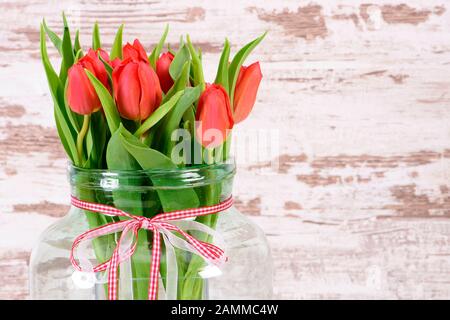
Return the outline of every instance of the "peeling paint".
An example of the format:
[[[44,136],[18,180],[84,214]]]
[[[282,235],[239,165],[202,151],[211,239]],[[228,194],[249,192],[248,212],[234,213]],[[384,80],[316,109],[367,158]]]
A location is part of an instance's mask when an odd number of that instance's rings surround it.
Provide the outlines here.
[[[424,22],[428,20],[433,11],[426,9],[416,9],[404,4],[398,5],[385,5],[381,7],[382,15],[384,21],[391,24],[395,24],[399,23],[416,25]],[[442,15],[445,9],[444,7],[436,7],[434,12],[438,15]]]
[[[193,22],[200,21],[205,19],[205,9],[204,9],[201,7],[192,7],[187,9],[186,18],[186,22]]]
[[[391,5],[387,4],[385,5],[379,6],[375,4],[361,4],[360,7],[360,15],[363,20],[367,23],[374,23],[371,21],[370,10],[379,10],[383,21],[389,24],[406,24],[417,25],[426,22],[432,14],[440,16],[445,12],[445,6],[436,6],[431,9],[422,9],[414,8],[406,4]]]
[[[8,155],[27,154],[35,152],[44,153],[48,153],[51,158],[66,158],[66,156],[60,141],[54,128],[47,128],[40,125],[16,125],[8,124],[5,126],[0,128],[0,133],[5,137],[0,140],[0,150],[3,150],[0,154],[0,160],[5,159]]]
[[[291,35],[308,40],[313,40],[317,38],[324,38],[328,35],[328,30],[326,25],[324,16],[322,14],[322,7],[314,4],[310,4],[303,7],[298,7],[297,12],[286,9],[279,11],[274,10],[269,12],[261,8],[252,7],[248,8],[250,12],[256,12],[259,19],[268,22],[272,22],[283,27],[287,35]]]
[[[60,204],[55,203],[47,201],[41,201],[43,202],[32,204],[17,204],[13,206],[13,212],[24,213],[35,212],[41,214],[53,217],[61,217],[67,214],[70,207],[66,205]]]
[[[297,202],[293,201],[288,201],[284,203],[284,209],[287,210],[301,210],[302,208],[301,204]]]
[[[443,217],[450,218],[450,196],[447,194],[448,186],[440,186],[440,192],[445,195],[436,200],[432,200],[428,195],[423,193],[421,194],[417,192],[417,186],[414,184],[394,186],[390,189],[392,195],[398,202],[398,204],[387,205],[383,208],[393,210],[400,216],[405,217]]]
[[[234,202],[234,204],[238,210],[242,213],[249,215],[260,215],[261,213],[261,198],[259,197],[254,198],[247,201],[244,201],[237,197],[235,197]]]
[[[334,14],[332,17],[332,19],[336,20],[340,20],[344,21],[349,20],[353,22],[355,26],[359,26],[359,18],[357,14],[356,13],[353,13],[349,14]]]
[[[20,105],[12,104],[10,105],[6,105],[0,106],[0,117],[3,118],[19,118],[25,115],[26,111],[24,107]]]
[[[403,84],[405,79],[409,78],[409,75],[401,74],[392,74],[388,76],[393,80],[393,82],[396,84]]]
[[[312,187],[323,186],[325,186],[335,184],[340,184],[342,183],[342,179],[340,176],[336,175],[329,175],[325,176],[321,175],[316,171],[315,172],[311,174],[299,175],[296,176],[297,180],[307,184]]]
[[[311,164],[312,168],[342,168],[346,167],[357,168],[365,167],[370,168],[395,168],[401,166],[411,166],[411,167],[429,164],[440,160],[444,158],[450,158],[450,155],[448,149],[442,152],[438,152],[426,150],[415,152],[403,155],[386,156],[364,155],[342,155],[336,156],[318,157],[313,160]]]
[[[374,76],[380,76],[384,75],[387,71],[388,70],[376,70],[374,71],[373,71],[361,74],[361,77]]]

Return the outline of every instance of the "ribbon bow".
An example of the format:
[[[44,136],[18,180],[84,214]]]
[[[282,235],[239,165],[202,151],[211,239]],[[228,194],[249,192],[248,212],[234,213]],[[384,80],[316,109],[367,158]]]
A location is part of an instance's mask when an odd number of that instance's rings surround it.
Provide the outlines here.
[[[153,232],[153,239],[148,296],[148,300],[155,300],[157,296],[161,249],[160,238],[161,233],[167,245],[166,239],[175,240],[180,239],[171,233],[177,232],[185,238],[189,247],[184,249],[195,253],[214,264],[217,264],[225,260],[224,251],[220,248],[210,243],[198,240],[183,230],[179,227],[175,225],[176,219],[179,222],[186,218],[190,218],[212,214],[225,210],[231,207],[233,203],[232,197],[216,205],[190,209],[180,210],[159,214],[151,218],[133,215],[118,209],[111,206],[83,201],[71,195],[71,201],[72,205],[78,208],[110,216],[126,217],[130,219],[117,222],[113,222],[90,230],[80,235],[74,240],[70,256],[70,260],[73,266],[79,271],[83,271],[77,262],[75,256],[76,249],[82,242],[105,235],[118,232],[122,232],[116,246],[110,259],[92,268],[92,272],[100,272],[108,269],[108,300],[117,300],[117,277],[119,264],[132,256],[136,249],[138,232],[141,228]],[[129,234],[132,231],[133,239],[132,244],[125,250],[121,250],[121,245]],[[210,229],[203,225],[198,230],[208,233]],[[169,223],[170,220],[175,223]]]

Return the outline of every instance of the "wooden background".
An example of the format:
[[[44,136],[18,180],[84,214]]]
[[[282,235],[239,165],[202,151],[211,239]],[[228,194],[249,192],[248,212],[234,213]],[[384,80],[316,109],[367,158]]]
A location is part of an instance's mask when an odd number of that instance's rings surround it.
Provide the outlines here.
[[[108,49],[119,23],[126,23],[125,38],[129,40],[139,37],[148,49],[158,40],[165,23],[171,24],[170,42],[177,42],[180,33],[188,33],[204,51],[207,77],[212,80],[224,37],[228,36],[235,50],[267,29],[271,33],[248,61],[261,60],[264,78],[253,114],[237,130],[270,129],[279,132],[279,154],[257,163],[240,163],[235,185],[239,208],[265,230],[272,247],[275,264],[275,297],[291,299],[315,298],[381,298],[385,299],[450,298],[450,2],[432,0],[426,1],[350,1],[249,1],[81,1],[1,0],[0,32],[0,298],[27,299],[27,268],[30,251],[39,234],[66,211],[69,191],[65,173],[66,159],[55,132],[51,101],[39,56],[39,21],[45,16],[51,28],[61,28],[60,12],[64,9],[73,28],[80,27],[84,44],[89,45],[92,24],[98,19],[104,41]],[[274,168],[266,160],[278,162],[279,168]]]

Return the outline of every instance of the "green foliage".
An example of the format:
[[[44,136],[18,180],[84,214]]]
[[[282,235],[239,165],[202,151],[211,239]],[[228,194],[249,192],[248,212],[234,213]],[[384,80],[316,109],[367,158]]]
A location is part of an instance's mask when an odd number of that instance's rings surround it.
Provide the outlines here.
[[[112,62],[115,58],[119,58],[122,59],[122,39],[123,29],[124,25],[122,24],[119,28],[116,34],[112,47],[110,55],[110,59]]]
[[[167,114],[175,105],[183,93],[181,90],[180,92],[178,92],[165,103],[158,107],[142,124],[135,133],[135,136],[139,136],[143,134],[151,128]]]
[[[166,25],[165,29],[161,38],[157,45],[152,51],[149,57],[149,61],[154,70],[155,68],[156,70],[156,63],[160,55],[162,49],[166,40],[168,34],[169,28],[169,27],[170,26]]]
[[[118,111],[114,100],[109,92],[105,87],[90,71],[86,69],[85,71],[93,86],[99,98],[105,113],[106,118],[109,129],[112,134],[118,129],[121,121],[120,116]]]
[[[233,107],[235,88],[240,69],[245,60],[255,47],[263,40],[267,33],[266,31],[264,34],[252,41],[247,44],[241,49],[237,52],[229,66],[229,82],[230,100]]]
[[[78,164],[79,160],[77,154],[75,141],[76,131],[70,126],[70,122],[65,108],[64,95],[62,84],[58,76],[52,66],[49,60],[46,45],[45,32],[43,24],[41,24],[40,33],[40,45],[41,57],[48,82],[54,106],[54,112],[56,125],[61,141],[66,152],[73,163]]]
[[[42,23],[44,29],[47,35],[56,48],[61,55],[62,53],[62,41],[59,36],[50,29],[47,25],[45,19],[44,19]]]
[[[172,79],[178,79],[181,73],[186,62],[190,62],[190,53],[188,48],[184,45],[182,45],[178,51],[174,56],[174,58],[171,64],[170,65],[169,72]]]
[[[101,44],[100,33],[98,24],[97,21],[94,25],[92,35],[92,49],[95,50],[100,49],[102,45]]]
[[[191,55],[192,63],[194,86],[200,85],[203,91],[205,87],[205,83],[202,64],[201,61],[201,53],[196,51],[196,50],[191,42],[189,35],[187,35],[187,46]]]
[[[229,61],[230,51],[230,47],[228,39],[225,40],[225,41],[223,50],[220,59],[219,63],[216,77],[214,83],[219,84],[223,86],[227,93],[229,93],[228,67]]]

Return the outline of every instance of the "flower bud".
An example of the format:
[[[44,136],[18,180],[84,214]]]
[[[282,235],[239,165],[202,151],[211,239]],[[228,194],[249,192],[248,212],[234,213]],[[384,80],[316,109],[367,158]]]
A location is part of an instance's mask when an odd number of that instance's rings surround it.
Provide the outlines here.
[[[236,85],[234,96],[234,120],[236,124],[246,119],[251,111],[255,103],[258,89],[260,83],[262,78],[262,74],[260,68],[259,62],[256,62],[247,67],[242,66],[239,73]]]
[[[100,49],[96,50],[89,49],[88,54],[82,58],[69,69],[68,74],[67,100],[70,108],[73,112],[84,115],[90,114],[100,109],[101,105],[100,101],[93,86],[90,81],[85,71],[87,69],[110,91],[110,86],[108,80],[108,75],[105,67],[102,61],[98,57],[98,53],[107,62],[109,63],[109,56],[104,50]]]
[[[157,75],[147,62],[137,61],[131,58],[124,60],[118,65],[114,69],[112,74],[114,90],[114,96],[120,115],[124,118],[136,121],[142,121],[149,117],[160,105],[162,97],[162,92]]]
[[[130,58],[135,61],[141,61],[149,63],[148,62],[148,58],[144,48],[138,39],[135,39],[132,46],[129,42],[123,48],[123,60]]]
[[[174,57],[173,53],[167,52],[162,54],[159,58],[156,63],[156,72],[158,76],[161,86],[162,89],[164,93],[167,93],[172,86],[173,86],[174,82],[169,72],[171,62],[173,61]]]
[[[196,113],[197,126],[196,131],[198,141],[205,147],[213,148],[221,145],[226,140],[228,133],[228,131],[232,129],[234,123],[230,106],[229,98],[224,88],[220,85],[217,84],[208,85],[200,97]]]

